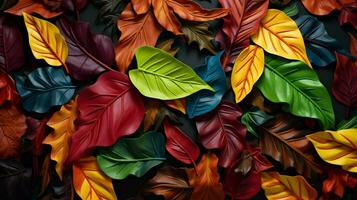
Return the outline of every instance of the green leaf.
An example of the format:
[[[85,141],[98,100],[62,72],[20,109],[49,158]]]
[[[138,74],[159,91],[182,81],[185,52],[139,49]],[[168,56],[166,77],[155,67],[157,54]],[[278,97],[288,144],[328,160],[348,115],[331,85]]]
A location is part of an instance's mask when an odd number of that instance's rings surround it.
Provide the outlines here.
[[[254,107],[254,108],[247,112],[243,114],[242,118],[241,116],[241,121],[246,127],[248,131],[249,132],[253,134],[254,136],[259,137],[255,130],[258,126],[260,126],[274,117],[265,113],[265,112],[260,111],[258,107]]]
[[[354,116],[354,117],[348,120],[344,120],[340,122],[337,126],[337,130],[349,129],[353,128],[357,128],[357,116]]]
[[[281,10],[285,13],[290,17],[293,17],[299,14],[298,4],[297,1],[292,1],[294,2],[291,2],[287,5],[282,8]]]
[[[182,25],[181,29],[184,34],[188,40],[188,44],[190,44],[195,41],[196,43],[197,41],[200,50],[204,49],[204,48],[211,52],[211,53],[215,54],[216,52],[211,42],[213,39],[213,35],[211,31],[209,31],[209,24],[207,23],[185,21],[187,22],[182,23]]]
[[[138,69],[130,70],[129,73],[129,77],[136,88],[145,96],[157,99],[166,100],[179,99],[190,95],[200,90],[206,89],[208,90],[215,91],[206,83],[188,66],[167,53],[159,49],[147,46],[145,46],[138,49],[135,54],[137,61]]]
[[[266,98],[275,103],[284,103],[284,110],[298,116],[319,119],[323,128],[326,130],[334,127],[335,118],[330,96],[325,87],[321,84],[315,71],[301,61],[295,61],[289,60],[266,54],[265,69],[260,79],[256,85],[261,91]]]
[[[110,177],[114,179],[123,179],[130,175],[134,175],[138,177],[141,177],[153,167],[158,165],[166,160],[165,153],[165,141],[164,137],[161,133],[153,132],[148,132],[137,138],[125,138],[121,139],[114,145],[112,147],[100,149],[97,156],[97,160],[100,167],[102,171]]]

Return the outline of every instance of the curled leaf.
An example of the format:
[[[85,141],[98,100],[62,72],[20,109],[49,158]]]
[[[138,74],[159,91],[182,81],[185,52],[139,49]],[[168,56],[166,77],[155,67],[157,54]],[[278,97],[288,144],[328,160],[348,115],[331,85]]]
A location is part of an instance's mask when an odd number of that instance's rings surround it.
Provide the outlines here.
[[[33,14],[35,13],[40,15],[45,18],[52,18],[62,14],[62,11],[52,11],[46,8],[44,4],[38,1],[34,0],[19,0],[16,5],[6,10],[5,12],[13,14],[18,16],[22,16],[24,12],[25,13]]]

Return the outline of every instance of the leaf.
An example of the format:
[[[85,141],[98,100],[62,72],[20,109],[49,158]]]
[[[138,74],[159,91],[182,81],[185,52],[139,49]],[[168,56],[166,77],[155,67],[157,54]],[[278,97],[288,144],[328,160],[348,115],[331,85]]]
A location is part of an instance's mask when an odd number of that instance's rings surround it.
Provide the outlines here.
[[[357,107],[357,78],[356,80],[357,72],[357,61],[349,58],[345,56],[338,53],[336,53],[337,62],[334,74],[334,76],[332,88],[332,93],[337,100],[349,108],[356,107]]]
[[[205,64],[194,68],[195,71],[200,78],[201,78],[215,90],[215,92],[210,91],[206,90],[199,91],[187,97],[186,110],[189,118],[191,118],[202,115],[211,111],[218,106],[227,90],[226,76],[221,66],[220,59],[223,52],[219,52],[214,56],[208,56],[205,60]]]
[[[182,99],[168,100],[163,102],[169,107],[179,111],[184,114],[186,114],[186,99],[184,98],[180,98]]]
[[[258,107],[254,107],[249,111],[244,113],[241,118],[241,122],[246,126],[248,132],[252,133],[254,136],[259,137],[259,136],[256,132],[256,128],[257,128],[265,123],[270,120],[274,118],[274,117],[261,111]]]
[[[57,25],[67,42],[68,48],[68,57],[66,61],[67,66],[70,70],[70,76],[78,80],[87,80],[97,76],[106,69],[110,69],[114,61],[114,50],[111,39],[105,35],[97,34],[93,34],[90,30],[89,24],[84,22],[71,22],[65,18],[61,18],[57,23]]]
[[[260,174],[255,172],[251,172],[247,175],[243,175],[240,173],[235,172],[235,168],[230,168],[232,169],[227,169],[225,177],[223,184],[223,188],[226,194],[231,197],[231,199],[237,200],[241,200],[252,199],[260,190],[261,181],[260,178]]]
[[[288,4],[282,8],[282,11],[287,15],[290,17],[294,17],[298,15],[299,14],[299,10],[297,1],[292,1],[290,4],[288,1]]]
[[[2,199],[31,199],[33,192],[34,187],[28,187],[32,184],[31,175],[31,169],[25,168],[21,162],[15,159],[0,159],[0,190]]]
[[[328,199],[336,195],[339,199],[343,199],[343,196],[345,188],[346,187],[353,189],[357,184],[357,178],[356,178],[349,174],[345,171],[340,169],[328,169],[327,172],[328,177],[323,181],[322,194],[323,192],[322,196],[326,199]]]
[[[219,181],[220,177],[217,168],[218,159],[216,155],[212,153],[208,153],[203,155],[197,167],[197,174],[195,169],[186,169],[186,172],[189,178],[190,185],[193,189],[192,195],[190,199],[193,200],[223,200],[225,197],[222,187],[222,185]]]
[[[0,2],[0,11],[2,11],[10,7],[16,3],[18,1],[16,0],[3,0],[1,4]]]
[[[47,123],[48,126],[55,130],[47,136],[43,142],[45,144],[51,145],[52,148],[51,153],[51,160],[56,161],[56,171],[62,181],[63,174],[63,170],[64,164],[68,156],[70,145],[70,140],[72,135],[75,131],[75,127],[74,122],[78,117],[77,104],[77,100],[72,100],[67,104],[62,106],[60,110],[53,114],[49,121]]]
[[[164,122],[164,129],[166,137],[166,150],[174,157],[178,160],[186,164],[191,164],[195,165],[195,162],[198,158],[200,154],[200,150],[196,143],[187,135],[181,130],[177,127],[173,125],[166,119]]]
[[[167,40],[166,40],[156,45],[156,47],[168,53],[173,56],[175,56],[179,50],[178,48],[173,48],[172,46],[174,42],[174,39],[169,39]]]
[[[357,116],[352,117],[350,120],[344,120],[340,122],[337,126],[337,130],[348,129],[353,128],[357,128]]]
[[[41,177],[40,192],[39,196],[43,195],[45,192],[51,181],[51,160],[49,154],[47,154],[44,159],[42,164],[40,176]]]
[[[213,41],[213,35],[211,31],[209,31],[209,24],[207,23],[203,23],[191,22],[187,21],[182,24],[181,30],[188,40],[188,44],[190,44],[195,41],[196,43],[197,41],[200,50],[205,49],[206,49],[215,55],[216,51],[211,42],[212,39]]]
[[[15,22],[8,17],[0,16],[0,67],[4,70],[8,72],[16,70],[21,68],[24,64],[25,59],[23,51],[23,45],[22,36],[20,31]]]
[[[122,33],[118,42],[115,46],[115,58],[119,71],[123,72],[127,72],[130,64],[134,56],[135,51],[140,47],[145,46],[154,46],[159,36],[163,29],[160,25],[155,19],[155,17],[151,10],[145,14],[141,15],[136,15],[131,3],[129,3],[119,17],[118,22],[118,27],[121,32]]]
[[[275,6],[280,7],[285,6],[291,2],[291,0],[270,0],[270,3],[274,5]],[[295,2],[294,0],[293,2]]]
[[[349,33],[350,39],[350,51],[353,56],[357,56],[357,36],[355,36],[351,33]]]
[[[348,52],[340,46],[339,42],[330,36],[328,34],[325,29],[324,24],[314,17],[309,15],[304,15],[295,20],[295,21],[299,28],[303,36],[305,43],[308,57],[312,63],[320,67],[326,66],[336,61],[334,51],[337,51],[348,55]]]
[[[108,177],[100,170],[96,161],[95,157],[88,157],[78,161],[74,163],[73,168],[73,185],[77,194],[83,199],[87,200],[106,199],[111,199],[116,200],[117,198],[113,187],[112,180]]]
[[[148,101],[150,102],[145,103],[145,109],[144,126],[144,130],[145,132],[150,129],[151,126],[156,122],[158,113],[159,113],[160,103],[159,101],[153,100]]]
[[[169,167],[164,167],[159,170],[154,177],[147,182],[145,188],[145,193],[153,193],[156,195],[162,195],[165,199],[176,200],[186,200],[190,198],[192,192],[192,188],[189,184],[187,176],[183,169],[178,169],[167,166]]]
[[[177,15],[182,19],[189,21],[202,21],[200,22],[208,21],[224,17],[228,14],[228,10],[224,9],[220,9],[208,10],[203,9],[196,3],[190,0],[151,0],[151,2],[155,16],[157,20],[161,25],[163,27],[168,31],[172,32],[176,35],[182,34],[180,30],[181,26],[180,22],[176,16]],[[136,6],[134,2],[134,7]],[[138,3],[141,1],[137,1]]]
[[[309,142],[305,137],[307,135],[312,133],[312,131],[306,128],[304,124],[297,118],[287,114],[280,114],[273,119],[269,121],[263,125],[259,127],[258,132],[260,136],[260,140],[259,145],[261,148],[263,153],[270,156],[275,160],[280,162],[285,169],[292,167],[300,174],[304,175],[304,177],[310,178],[314,174],[318,174],[322,173],[322,172],[314,154],[312,145]]]
[[[0,70],[0,105],[2,105],[8,101],[12,103],[14,105],[18,104],[20,100],[19,95],[16,90],[14,81],[7,73],[2,70]]]
[[[23,12],[23,15],[26,27],[28,33],[29,41],[32,52],[36,59],[43,59],[50,65],[55,66],[59,66],[63,65],[68,73],[68,69],[65,63],[68,55],[68,49],[67,44],[64,37],[60,33],[59,29],[53,24],[44,20],[37,18]]]
[[[16,79],[16,87],[22,99],[22,105],[24,109],[30,112],[45,113],[49,111],[52,106],[57,106],[62,105],[66,103],[71,99],[74,94],[76,86],[73,86],[70,77],[65,75],[64,71],[61,69],[50,67],[46,67],[42,68],[38,68],[34,70],[30,73],[26,75],[17,75],[15,81]]]
[[[357,18],[357,14],[356,13],[357,9],[357,5],[355,1],[354,3],[353,0],[351,4],[344,5],[339,16],[339,20],[338,18],[339,23],[341,26],[346,24],[350,24],[352,28],[357,29],[357,23],[355,19]]]
[[[352,172],[357,172],[357,166],[355,165],[357,157],[357,152],[356,148],[357,142],[356,134],[357,128],[350,128],[352,129],[347,129],[336,131],[324,131],[315,133],[307,136],[307,137],[313,144],[320,157],[325,161],[331,164],[343,166],[342,167],[344,170]]]
[[[338,10],[342,8],[342,6],[340,2],[336,0],[302,0],[302,2],[305,8],[311,13],[315,15],[326,15],[330,13],[334,10],[336,9]]]
[[[246,95],[250,93],[253,88],[253,86],[258,80],[262,74],[264,69],[264,53],[263,49],[258,46],[250,45],[241,52],[237,58],[233,68],[231,78],[231,82],[232,88],[235,94],[235,99],[236,103],[240,102],[244,99]]]
[[[201,144],[207,149],[219,149],[219,165],[226,168],[231,166],[240,153],[243,151],[245,144],[245,140],[246,130],[243,124],[238,121],[240,116],[242,115],[242,110],[233,103],[225,101],[223,101],[218,108],[212,112],[198,118],[196,118],[196,124],[200,139]]]
[[[268,200],[278,200],[284,198],[307,200],[317,199],[317,193],[315,189],[309,185],[309,183],[301,176],[291,176],[281,175],[277,172],[263,172],[261,175],[262,187]]]
[[[276,103],[286,103],[284,106],[285,110],[297,116],[313,118],[319,120],[323,128],[326,129],[334,127],[335,117],[330,97],[325,87],[320,82],[316,73],[305,64],[299,61],[292,61],[272,56],[265,55],[265,69],[262,76],[256,85],[267,99]]]
[[[164,100],[169,100],[182,98],[204,89],[214,91],[211,87],[204,82],[191,68],[162,50],[147,46],[137,49],[136,56],[138,69],[130,70],[129,75],[130,79],[134,85],[140,92],[143,95],[147,97]]]
[[[144,117],[144,107],[142,99],[132,86],[127,76],[122,73],[111,71],[103,74],[97,79],[96,83],[84,89],[79,93],[78,102],[79,115],[76,124],[77,131],[72,136],[70,151],[67,161],[68,163],[88,155],[95,147],[104,146],[111,146],[121,137],[133,134],[139,127]]]
[[[147,173],[151,168],[156,166],[160,164],[166,160],[165,153],[165,147],[164,149],[165,140],[163,135],[159,133],[155,132],[148,132],[137,138],[124,138],[120,140],[114,145],[112,147],[100,149],[97,156],[98,163],[102,171],[110,177],[114,179],[124,179],[130,175],[135,175],[136,177],[140,177]]]
[[[0,158],[18,157],[20,153],[21,142],[21,138],[24,134],[27,128],[26,122],[26,118],[20,110],[14,106],[9,104],[1,107],[0,110]]]
[[[5,12],[15,15],[20,16],[22,16],[24,12],[25,13],[32,14],[36,13],[45,18],[53,18],[57,16],[62,14],[62,11],[53,11],[46,8],[42,3],[35,0],[18,0],[17,4],[14,6],[6,10]]]
[[[261,24],[256,34],[252,36],[253,42],[260,46],[269,53],[293,60],[299,60],[305,63],[311,67],[310,61],[307,56],[303,38],[299,29],[295,22],[283,12],[278,10],[273,9],[269,9],[266,15],[261,22]]]
[[[232,67],[235,62],[236,58],[239,54],[245,47],[249,46],[249,40],[250,36],[255,34],[259,27],[260,22],[266,14],[268,8],[269,2],[268,0],[219,0],[219,1],[223,8],[231,9],[230,15],[224,19],[224,24],[222,30],[225,36],[222,36],[222,33],[219,32],[215,39],[221,42],[227,43],[225,49],[225,56],[222,61],[222,64],[225,69]],[[222,37],[227,37],[227,42],[222,41]]]

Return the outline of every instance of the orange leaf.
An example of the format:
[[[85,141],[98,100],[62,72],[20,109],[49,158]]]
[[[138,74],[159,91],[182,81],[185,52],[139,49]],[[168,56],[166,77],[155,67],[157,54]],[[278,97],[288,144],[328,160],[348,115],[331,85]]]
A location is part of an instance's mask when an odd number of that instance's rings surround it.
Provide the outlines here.
[[[113,187],[112,180],[103,173],[100,169],[98,165],[95,157],[88,157],[75,162],[73,166],[73,185],[78,195],[84,200],[116,200],[117,198]]]
[[[331,195],[335,195],[341,199],[342,199],[344,192],[345,187],[354,188],[357,184],[357,178],[350,175],[350,174],[343,170],[339,169],[328,169],[327,173],[328,177],[328,178],[323,181],[323,185],[322,190],[323,194],[321,198],[319,199],[330,199]]]
[[[317,197],[317,193],[315,189],[309,185],[307,181],[305,180],[303,176],[289,176],[281,175],[277,172],[262,172],[261,175],[262,183],[262,187],[268,200],[294,199],[305,200],[315,200]]]
[[[356,36],[351,33],[349,33],[350,39],[350,44],[351,42],[350,48],[351,46],[350,50],[352,55],[357,56],[357,36]]]
[[[72,135],[75,131],[75,127],[74,122],[78,116],[77,101],[73,100],[67,104],[62,106],[60,111],[56,112],[47,123],[48,126],[54,129],[54,132],[48,135],[43,142],[43,144],[47,144],[52,146],[51,155],[51,159],[57,162],[56,165],[56,171],[61,179],[63,174],[62,172],[64,164],[67,158],[69,151],[70,140]]]
[[[166,105],[170,107],[183,113],[184,114],[186,114],[186,102],[185,98],[180,98],[182,99],[170,100],[164,101]]]
[[[44,6],[43,4],[36,2],[33,0],[19,0],[17,4],[14,6],[6,10],[5,12],[13,14],[21,17],[23,12],[30,14],[36,13],[40,15],[45,18],[53,18],[63,13],[61,12],[59,12],[51,11]]]
[[[144,126],[144,130],[145,132],[155,123],[159,109],[160,102],[155,100],[154,100],[147,102],[145,105],[145,109]]]
[[[202,156],[201,160],[197,166],[197,174],[195,169],[187,169],[186,171],[188,175],[189,179],[190,186],[193,187],[193,192],[190,200],[223,200],[225,197],[222,184],[219,181],[220,178],[217,169],[218,159],[216,155],[212,153],[209,153]]]
[[[326,15],[332,12],[333,10],[338,9],[338,10],[342,8],[342,5],[336,0],[302,0],[302,2],[306,9],[311,13],[317,15]]]
[[[23,114],[19,109],[14,106],[8,104],[1,107],[0,110],[0,158],[17,157],[20,152],[20,147],[21,137],[25,132],[27,128],[25,116]]]
[[[142,46],[154,46],[160,34],[163,30],[161,26],[157,22],[151,10],[149,10],[146,14],[142,15],[137,15],[133,9],[131,3],[129,3],[121,14],[118,20],[118,27],[122,33],[120,38],[118,42],[115,47],[116,61],[118,67],[121,72],[126,72],[134,56],[136,49]]]

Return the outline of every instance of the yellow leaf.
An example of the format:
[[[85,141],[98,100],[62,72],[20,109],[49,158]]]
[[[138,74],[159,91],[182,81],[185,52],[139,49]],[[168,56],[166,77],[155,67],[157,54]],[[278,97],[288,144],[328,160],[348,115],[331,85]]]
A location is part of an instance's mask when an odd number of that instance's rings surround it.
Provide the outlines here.
[[[77,103],[76,99],[72,101],[65,105],[63,105],[59,111],[53,114],[53,115],[47,123],[48,126],[54,129],[54,132],[48,135],[42,143],[45,144],[51,145],[52,148],[51,153],[51,159],[57,162],[56,165],[56,171],[62,180],[62,172],[63,166],[67,158],[69,151],[70,144],[70,140],[72,135],[75,131],[75,127],[74,122],[78,116]]]
[[[356,127],[351,129],[348,129],[336,131],[325,131],[319,132],[306,136],[313,144],[319,155],[323,160],[329,163],[336,165],[340,165],[345,170],[356,173],[357,171],[357,131]]]
[[[183,113],[184,114],[186,114],[186,102],[185,98],[181,98],[181,99],[170,100],[164,101],[166,105],[170,107]]]
[[[28,33],[29,41],[32,52],[36,59],[43,59],[50,65],[55,66],[59,66],[63,65],[68,73],[67,67],[65,62],[68,56],[68,48],[64,37],[60,33],[59,29],[53,24],[47,21],[37,18],[23,12],[23,15],[26,27]]]
[[[283,199],[290,200],[313,200],[317,199],[317,193],[315,189],[309,185],[307,181],[301,176],[289,176],[281,175],[277,172],[261,172],[262,187],[268,200],[279,200]]]
[[[304,62],[311,67],[310,61],[307,56],[303,38],[301,33],[298,27],[294,21],[288,16],[284,12],[274,9],[269,9],[266,15],[261,22],[260,26],[256,34],[252,36],[253,42],[262,47],[266,51],[272,54],[280,56],[288,59],[297,60]]]
[[[76,193],[80,196],[82,200],[116,200],[117,198],[112,183],[112,179],[108,177],[100,170],[95,157],[88,157],[75,162],[73,165],[73,183]]]
[[[243,50],[239,55],[236,60],[232,72],[231,83],[233,90],[235,94],[236,104],[243,100],[248,93],[250,93],[255,83],[259,78],[263,72],[264,68],[264,53],[263,49],[258,46],[254,45],[250,45]]]

